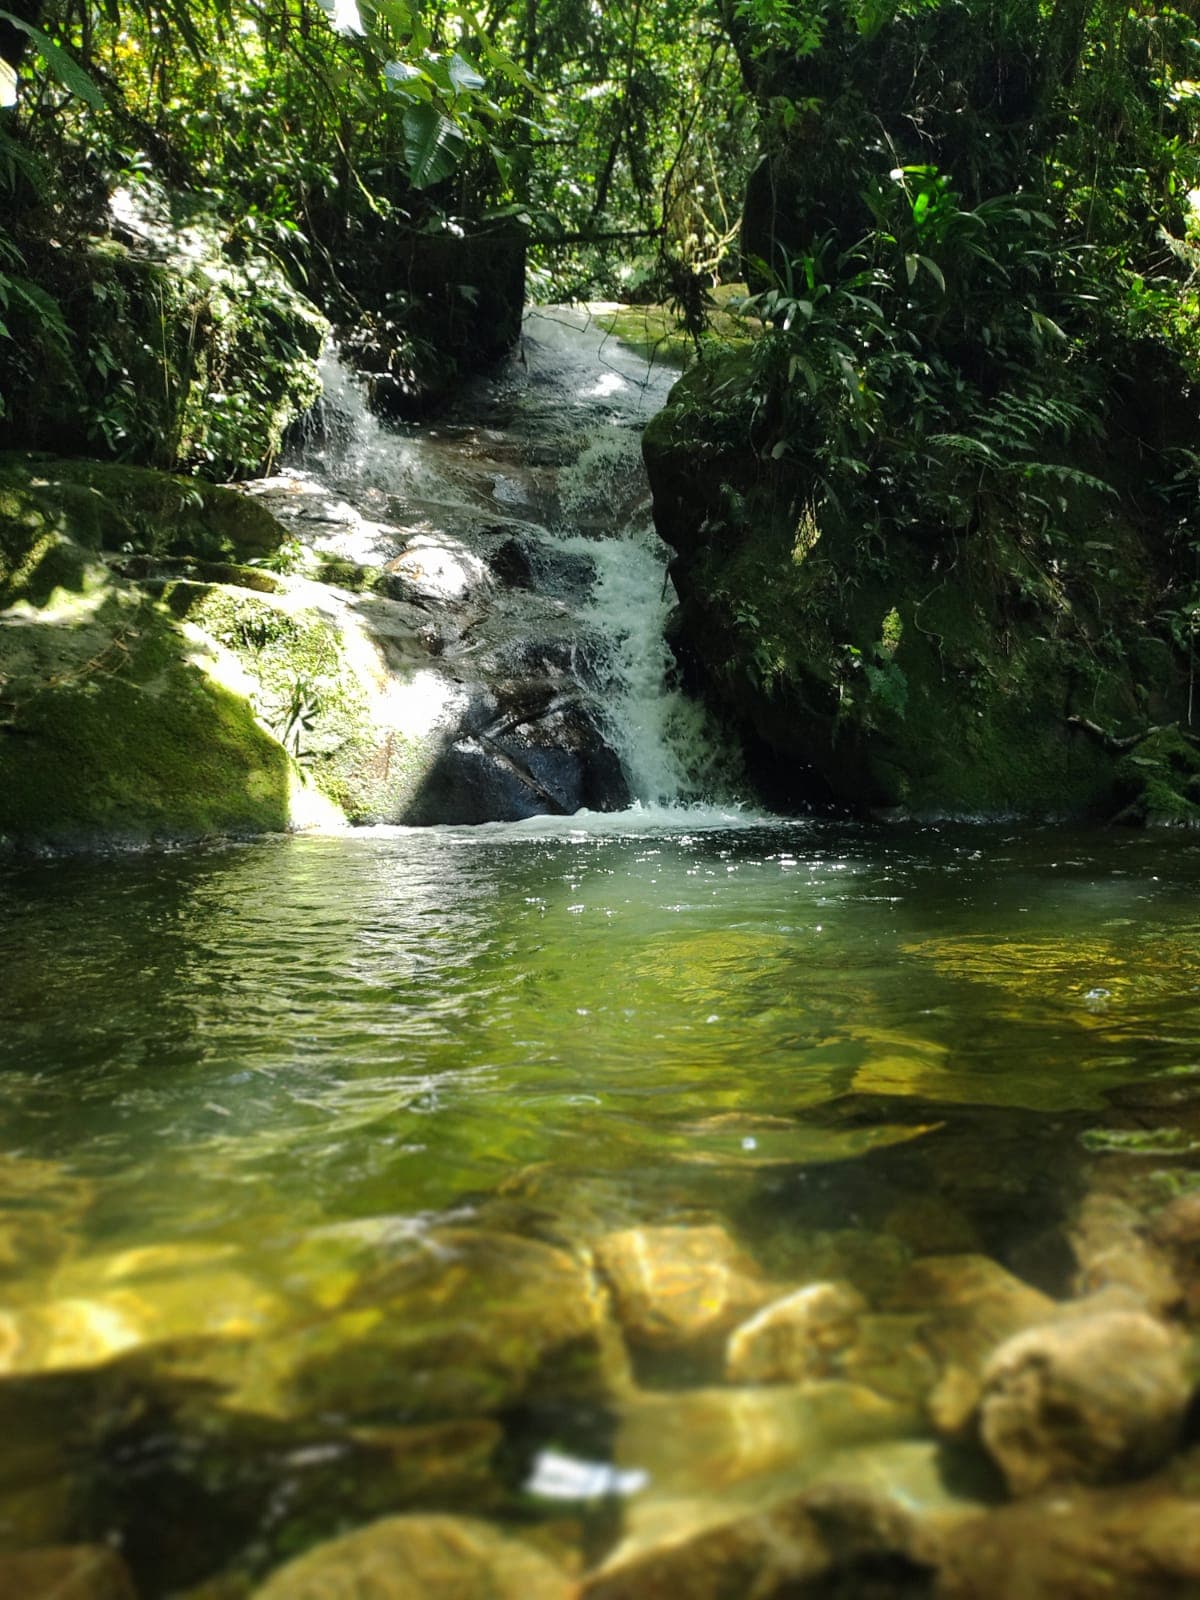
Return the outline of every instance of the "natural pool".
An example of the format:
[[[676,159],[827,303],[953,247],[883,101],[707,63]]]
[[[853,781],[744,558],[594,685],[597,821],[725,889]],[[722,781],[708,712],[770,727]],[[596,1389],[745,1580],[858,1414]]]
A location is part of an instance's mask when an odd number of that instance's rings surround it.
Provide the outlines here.
[[[1115,1285],[1162,1311],[1139,1278],[1164,1266],[1134,1249],[1148,1215],[1200,1186],[1200,845],[1187,838],[978,828],[887,831],[691,811],[461,829],[383,830],[130,856],[9,863],[0,870],[0,1555],[105,1542],[120,1548],[141,1599],[241,1596],[303,1548],[397,1511],[462,1513],[526,1542],[566,1575],[608,1570],[587,1593],[658,1596],[662,1579],[632,1556],[834,1479],[934,1512],[1001,1499],[1001,1481],[953,1411],[946,1384],[1056,1300]],[[729,1355],[728,1336],[773,1300],[816,1281],[842,1287],[800,1370]]]

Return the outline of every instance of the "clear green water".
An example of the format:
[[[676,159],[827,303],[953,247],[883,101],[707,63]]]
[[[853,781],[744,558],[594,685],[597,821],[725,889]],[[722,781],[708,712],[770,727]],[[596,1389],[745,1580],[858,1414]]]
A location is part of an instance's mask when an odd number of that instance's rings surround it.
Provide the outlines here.
[[[562,1515],[521,1490],[533,1450],[547,1443],[605,1460],[619,1407],[548,1382],[456,1388],[435,1369],[464,1370],[455,1256],[438,1234],[477,1235],[488,1262],[521,1238],[581,1251],[607,1229],[717,1219],[780,1281],[805,1281],[804,1250],[871,1233],[917,1256],[949,1249],[987,1254],[1051,1293],[1064,1293],[1069,1267],[1060,1230],[1092,1160],[1111,1143],[1123,1085],[1200,1070],[1200,846],[1182,839],[969,830],[886,833],[829,825],[667,826],[621,823],[304,837],[144,857],[12,865],[0,871],[0,1371],[0,1421],[11,1447],[0,1477],[0,1548],[97,1536],[122,1539],[146,1597],[178,1593],[218,1570],[262,1571],[316,1535],[416,1503],[533,1522]],[[1189,1181],[1190,1151],[1152,1114],[1137,1121],[1142,1160],[1169,1164],[1163,1183]],[[470,1326],[485,1345],[516,1279],[481,1271]],[[713,1381],[701,1358],[636,1368],[643,1389]]]

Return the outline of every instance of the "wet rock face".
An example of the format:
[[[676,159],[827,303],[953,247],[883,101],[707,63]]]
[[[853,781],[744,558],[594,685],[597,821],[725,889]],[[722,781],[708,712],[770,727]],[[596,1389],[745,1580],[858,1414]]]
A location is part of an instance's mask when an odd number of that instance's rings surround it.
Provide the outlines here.
[[[567,1600],[571,1600],[575,1586],[540,1553],[484,1523],[466,1517],[412,1516],[386,1519],[319,1546],[276,1572],[255,1594],[252,1600],[433,1600]]]
[[[981,1438],[1015,1494],[1024,1495],[1055,1482],[1099,1483],[1149,1470],[1165,1458],[1177,1442],[1191,1391],[1179,1341],[1165,1326],[1141,1312],[1111,1311],[1077,1315],[1020,1333],[996,1350],[984,1374],[979,1420]]]
[[[483,697],[476,726],[467,725],[442,751],[401,820],[414,824],[443,823],[474,824],[496,820],[517,820],[542,814],[569,815],[582,807],[602,811],[618,810],[629,804],[629,790],[618,758],[604,738],[590,711],[577,700],[557,693],[553,684],[510,682],[500,685],[500,695]]]

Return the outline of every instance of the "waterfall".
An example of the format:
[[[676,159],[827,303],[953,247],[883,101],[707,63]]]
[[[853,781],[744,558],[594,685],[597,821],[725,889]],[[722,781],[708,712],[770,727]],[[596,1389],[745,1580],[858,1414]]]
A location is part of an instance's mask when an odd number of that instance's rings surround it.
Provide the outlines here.
[[[537,681],[544,711],[529,752],[509,750],[506,758],[552,801],[555,738],[575,740],[584,717],[620,761],[626,800],[643,808],[730,801],[736,771],[700,704],[682,694],[663,631],[674,597],[667,578],[668,551],[655,533],[640,446],[644,422],[664,404],[675,373],[621,345],[582,308],[546,307],[527,312],[520,349],[500,373],[468,383],[448,413],[426,426],[382,422],[368,407],[365,382],[330,349],[322,359],[324,398],[318,421],[286,472],[297,536],[339,559],[407,572],[419,570],[425,584],[441,573],[437,604],[467,608],[429,668],[475,687],[481,704],[515,699],[519,711],[495,713],[489,731],[472,735],[494,753],[496,727],[511,733]],[[433,605],[429,596],[405,590],[405,598]]]

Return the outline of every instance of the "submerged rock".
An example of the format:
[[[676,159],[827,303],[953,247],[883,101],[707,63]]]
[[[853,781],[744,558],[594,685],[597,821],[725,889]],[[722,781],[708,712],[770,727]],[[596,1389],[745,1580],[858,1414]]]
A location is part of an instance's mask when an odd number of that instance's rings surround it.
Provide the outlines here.
[[[768,1305],[731,1334],[726,1351],[726,1374],[732,1382],[766,1382],[800,1379],[827,1373],[829,1355],[856,1341],[858,1316],[867,1310],[867,1303],[849,1283],[814,1283]]]
[[[618,1317],[630,1342],[656,1349],[683,1348],[720,1337],[743,1318],[777,1296],[778,1289],[764,1279],[756,1265],[720,1225],[696,1227],[641,1227],[610,1234],[596,1245],[596,1262],[611,1286]]]
[[[50,1284],[61,1291],[53,1298],[0,1311],[0,1375],[11,1377],[85,1370],[138,1350],[177,1341],[242,1341],[267,1334],[285,1322],[289,1309],[283,1299],[237,1268],[214,1263],[211,1252],[164,1251],[126,1252],[127,1257],[149,1256],[144,1263],[119,1257],[74,1262]]]
[[[584,1579],[582,1600],[775,1600],[804,1595],[891,1596],[928,1593],[931,1574],[928,1522],[949,1525],[975,1508],[972,1502],[958,1502],[944,1490],[927,1444],[895,1444],[836,1456],[813,1474],[819,1481],[754,1502],[738,1496],[677,1498],[650,1509],[597,1570]]]
[[[534,1394],[546,1400],[601,1400],[624,1383],[623,1350],[585,1266],[567,1253],[537,1241],[467,1229],[442,1229],[409,1243],[397,1258],[361,1275],[328,1316],[316,1316],[247,1347],[221,1346],[179,1355],[172,1363],[175,1374],[221,1384],[227,1410],[292,1421],[335,1413],[349,1423],[368,1426],[383,1415],[393,1424],[487,1417]]]
[[[134,1587],[125,1563],[117,1552],[106,1546],[89,1544],[32,1550],[15,1554],[0,1554],[0,1594],[13,1600],[136,1600]]]
[[[1098,1191],[1086,1194],[1070,1232],[1071,1243],[1079,1267],[1075,1287],[1081,1295],[1120,1291],[1131,1305],[1160,1315],[1178,1305],[1184,1293],[1172,1264],[1171,1251],[1152,1238],[1141,1210],[1118,1196]]]
[[[670,1392],[635,1392],[620,1401],[615,1453],[621,1469],[648,1474],[651,1498],[703,1496],[770,1475],[816,1470],[832,1451],[868,1440],[877,1443],[907,1431],[915,1422],[913,1409],[889,1401],[862,1385],[833,1380],[770,1386],[714,1386]]]
[[[486,1523],[469,1518],[415,1515],[389,1518],[318,1546],[277,1571],[254,1595],[253,1600],[435,1600],[569,1600],[575,1587],[545,1556],[517,1539],[507,1537]]]
[[[936,1542],[937,1600],[1114,1600],[1177,1600],[1200,1592],[1200,1499],[1185,1496],[1166,1483],[1120,1490],[1061,1489],[964,1520],[941,1532]]]
[[[984,1374],[979,1419],[981,1438],[1015,1494],[1023,1495],[1055,1482],[1099,1483],[1148,1471],[1165,1458],[1179,1437],[1191,1390],[1179,1339],[1161,1323],[1138,1311],[1104,1311],[1080,1314],[1020,1333],[996,1350]]]

